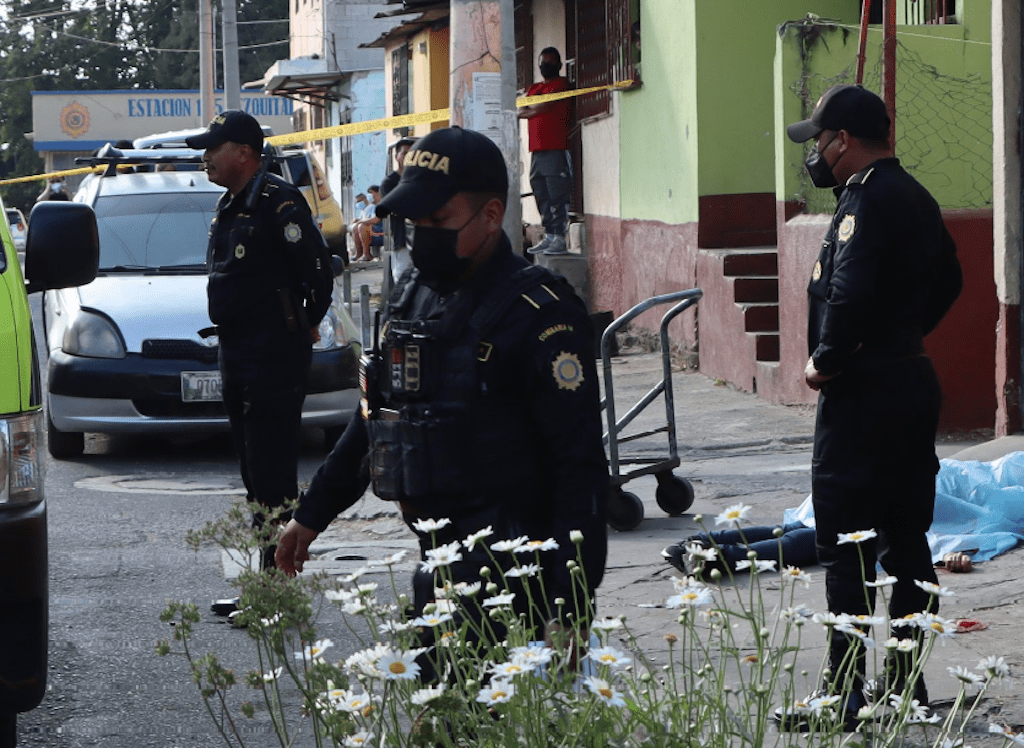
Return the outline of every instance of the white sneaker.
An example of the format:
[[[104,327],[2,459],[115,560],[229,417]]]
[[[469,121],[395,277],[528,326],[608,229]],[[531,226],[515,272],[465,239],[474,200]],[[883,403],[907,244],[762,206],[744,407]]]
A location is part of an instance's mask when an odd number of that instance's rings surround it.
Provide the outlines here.
[[[568,251],[567,245],[564,236],[554,235],[548,247],[542,252],[546,255],[559,255],[566,254]]]
[[[554,238],[552,235],[546,234],[538,243],[527,250],[528,254],[540,254],[549,248]]]

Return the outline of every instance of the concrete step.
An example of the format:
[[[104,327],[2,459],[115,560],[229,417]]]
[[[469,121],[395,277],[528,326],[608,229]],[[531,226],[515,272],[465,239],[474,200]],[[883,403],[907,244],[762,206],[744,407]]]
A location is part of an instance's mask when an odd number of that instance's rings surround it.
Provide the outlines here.
[[[778,332],[767,332],[763,333],[748,333],[754,335],[755,339],[755,361],[760,362],[764,361],[771,362],[776,362],[780,361],[780,336]]]
[[[779,333],[779,307],[777,303],[757,303],[753,304],[739,304],[743,314],[745,331],[749,333],[754,332],[768,332]]]
[[[738,303],[754,303],[779,302],[779,285],[777,276],[746,276],[744,277],[736,277],[733,283],[734,295],[734,301]]]
[[[718,257],[722,263],[723,273],[726,277],[749,276],[778,276],[778,258],[777,247],[773,246],[714,249],[702,249],[698,250]]]

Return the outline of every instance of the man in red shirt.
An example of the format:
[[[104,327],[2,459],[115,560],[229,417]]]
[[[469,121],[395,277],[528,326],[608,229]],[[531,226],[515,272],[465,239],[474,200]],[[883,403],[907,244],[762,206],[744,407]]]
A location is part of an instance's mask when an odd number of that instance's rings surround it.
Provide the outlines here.
[[[519,108],[519,118],[528,120],[529,146],[531,154],[530,182],[545,231],[544,239],[526,251],[532,254],[557,255],[567,253],[566,236],[569,200],[573,183],[569,140],[571,105],[569,98]],[[548,46],[539,55],[539,69],[544,80],[531,86],[527,91],[527,96],[531,96],[561,92],[569,89],[569,80],[559,75],[562,65],[559,50]]]

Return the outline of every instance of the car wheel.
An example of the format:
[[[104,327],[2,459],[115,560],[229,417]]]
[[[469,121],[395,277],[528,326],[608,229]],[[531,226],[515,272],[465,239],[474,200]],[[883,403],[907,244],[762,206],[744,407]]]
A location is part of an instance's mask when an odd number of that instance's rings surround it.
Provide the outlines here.
[[[82,456],[84,452],[84,433],[78,432],[63,432],[56,429],[48,413],[47,414],[47,426],[48,448],[49,454],[56,459],[68,459]]]

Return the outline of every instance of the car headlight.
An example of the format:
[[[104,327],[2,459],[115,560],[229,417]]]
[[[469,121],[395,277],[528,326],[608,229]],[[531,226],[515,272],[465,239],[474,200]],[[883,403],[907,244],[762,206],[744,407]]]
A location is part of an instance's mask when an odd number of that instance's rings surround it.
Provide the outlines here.
[[[119,332],[107,318],[91,312],[81,311],[75,318],[65,331],[62,344],[63,351],[72,355],[100,358],[124,358],[126,354]]]
[[[332,305],[320,322],[318,328],[320,336],[320,340],[313,345],[314,350],[328,350],[345,345],[347,341],[343,325],[334,307]]]
[[[0,504],[31,503],[42,499],[43,465],[39,455],[42,429],[42,410],[25,415],[0,419]]]

